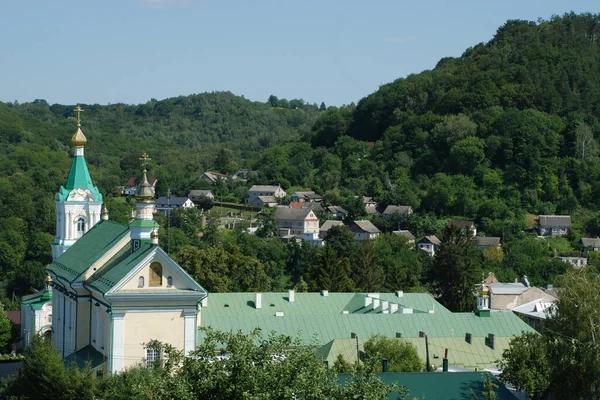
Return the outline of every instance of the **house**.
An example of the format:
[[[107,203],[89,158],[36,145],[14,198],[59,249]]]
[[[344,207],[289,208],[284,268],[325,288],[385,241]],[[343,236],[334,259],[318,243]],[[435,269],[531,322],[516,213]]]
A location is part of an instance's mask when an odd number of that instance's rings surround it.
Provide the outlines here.
[[[399,205],[388,205],[382,214],[382,217],[387,220],[391,220],[392,216],[395,214],[404,214],[409,215],[413,213],[413,210],[411,206]]]
[[[521,305],[528,303],[537,299],[556,300],[555,297],[545,292],[544,289],[530,286],[526,276],[523,277],[523,282],[506,283],[500,282],[495,282],[487,285],[489,289],[490,305],[490,310],[502,311],[511,310]]]
[[[258,196],[252,204],[253,206],[258,208],[269,207],[277,207],[278,204],[276,199],[272,196]]]
[[[211,190],[191,190],[188,194],[188,198],[194,202],[200,201],[203,198],[207,198],[211,200],[214,200],[214,196]]]
[[[46,269],[51,278],[47,283],[51,288],[52,314],[48,306],[43,321],[36,321],[35,327],[51,325],[51,344],[67,363],[84,364],[87,360],[94,376],[116,373],[142,363],[148,365],[163,356],[160,350],[147,345],[154,340],[170,344],[187,355],[197,347],[197,330],[199,323],[198,305],[207,294],[158,244],[158,225],[153,219],[155,206],[154,189],[147,178],[145,168],[142,181],[136,191],[136,211],[130,224],[122,224],[110,220],[106,207],[102,207],[102,199],[92,182],[84,156],[84,148],[87,141],[80,127],[71,140],[76,149],[67,184],[61,187],[56,195],[57,210],[56,227],[57,236],[53,249],[53,261]],[[26,299],[22,306],[22,313],[29,314],[28,307],[33,310],[36,317],[42,319],[41,313],[34,312],[51,297],[49,288],[38,297]],[[149,159],[145,153],[141,159],[145,167]],[[97,212],[96,203],[103,211]]]
[[[367,214],[372,214],[377,213],[377,203],[372,199],[374,198],[370,197],[362,196],[364,207],[365,205],[365,210]]]
[[[27,347],[31,343],[32,335],[39,335],[44,336],[50,339],[52,334],[52,280],[49,275],[45,281],[45,288],[34,294],[23,296],[21,303],[21,310],[20,317],[21,325],[20,329],[23,347]]]
[[[311,209],[296,209],[285,207],[281,207],[276,210],[273,217],[280,237],[284,237],[290,235],[299,237],[307,233],[310,234],[316,234],[318,239],[319,229],[319,219]]]
[[[254,173],[255,175],[255,172],[248,169],[240,169],[232,175],[232,180],[239,180],[245,182],[247,181],[249,175],[250,175]]]
[[[371,221],[365,220],[358,220],[351,223],[349,227],[350,231],[354,233],[357,241],[360,241],[368,239],[376,239],[381,232],[376,226],[371,223]]]
[[[555,299],[538,298],[527,303],[522,304],[511,309],[511,311],[518,315],[522,319],[530,326],[537,331],[541,333],[543,332],[543,323],[550,316],[554,309],[555,305]]]
[[[160,196],[156,201],[156,205],[155,210],[158,212],[162,212],[166,215],[170,211],[180,208],[190,208],[195,207],[194,203],[188,197],[166,196]]]
[[[291,196],[291,201],[297,202],[301,202],[310,201],[315,198],[321,198],[313,191],[296,191],[298,192],[294,192]]]
[[[586,254],[586,256],[589,250],[595,251],[599,251],[600,249],[600,238],[581,238],[581,242],[582,246],[584,249],[584,254]]]
[[[424,251],[430,255],[430,256],[434,256],[439,249],[441,242],[435,235],[429,235],[431,236],[426,236],[417,243],[417,248]]]
[[[571,226],[571,217],[563,215],[540,215],[538,225],[538,234],[541,236],[550,236],[554,237],[561,236],[565,236],[568,232],[568,230]]]
[[[344,226],[343,222],[338,220],[326,220],[322,225],[320,228],[319,237],[323,239],[325,239],[330,229],[335,226]]]
[[[227,180],[228,176],[225,174],[213,171],[205,171],[199,178],[203,180],[210,184],[215,184],[220,180]]]
[[[325,210],[325,214],[327,218],[341,219],[345,219],[348,215],[348,211],[339,206],[327,206]]]
[[[280,186],[264,185],[253,185],[249,190],[249,194],[248,203],[256,207],[262,207],[264,202],[259,202],[259,196],[270,196],[276,199],[285,197],[287,194]]]
[[[500,241],[500,237],[488,237],[476,236],[475,239],[475,247],[480,248],[478,249],[484,250],[488,248],[489,247],[495,247],[500,248],[501,246]]]
[[[316,212],[317,211],[321,211],[323,208],[321,203],[319,202],[305,201],[302,202],[298,201],[291,201],[289,205],[290,208],[294,208],[298,209],[303,208],[307,208],[312,210]]]
[[[396,230],[398,231],[393,231],[392,234],[405,237],[406,238],[408,243],[414,244],[415,242],[415,236],[408,230]]]
[[[121,187],[121,195],[126,196],[135,196],[137,189],[136,178],[134,177],[130,177],[123,187]],[[156,178],[150,180],[150,184],[151,184],[153,188],[155,188],[157,180]]]
[[[472,236],[476,236],[477,230],[474,221],[462,220],[449,220],[448,222],[448,226],[450,227],[454,226],[462,230],[467,231],[465,230],[470,230]]]
[[[577,268],[582,268],[586,266],[587,266],[587,259],[586,257],[574,256],[559,256],[555,258],[557,259],[570,264],[574,267]]]

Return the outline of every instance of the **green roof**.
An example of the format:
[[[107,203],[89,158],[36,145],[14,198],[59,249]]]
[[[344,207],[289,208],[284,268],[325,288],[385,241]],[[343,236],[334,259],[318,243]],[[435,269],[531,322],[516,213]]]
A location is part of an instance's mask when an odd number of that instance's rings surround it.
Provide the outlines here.
[[[81,188],[90,190],[96,199],[96,201],[102,201],[102,195],[98,190],[96,186],[94,186],[86,164],[85,158],[82,156],[75,156],[73,159],[70,171],[65,186],[61,187],[59,191],[59,200],[64,201],[68,198],[69,194],[72,190]]]
[[[102,220],[94,226],[80,238],[63,254],[46,269],[72,283],[75,279],[88,269],[95,262],[115,245],[120,239],[129,234],[129,230],[128,226],[107,220]]]
[[[34,294],[24,297],[20,304],[27,305],[34,309],[39,309],[43,307],[43,305],[49,302],[52,302],[52,290],[44,289]]]
[[[155,246],[147,242],[142,242],[142,244],[136,251],[132,252],[130,246],[126,246],[122,249],[110,260],[88,279],[84,282],[90,286],[103,293],[107,292],[113,287],[122,279],[152,251]]]
[[[64,362],[67,367],[75,363],[79,369],[84,369],[86,365],[89,361],[90,365],[90,368],[93,369],[104,363],[105,359],[102,353],[98,352],[92,345],[87,345],[78,351],[71,354],[65,358]]]
[[[483,380],[485,374],[489,374],[493,382],[498,386],[495,390],[497,400],[515,400],[516,398],[498,379],[489,373],[471,372],[459,372],[449,373],[384,373],[378,374],[379,378],[389,385],[395,382],[408,388],[409,392],[409,398],[414,398],[430,400],[442,400],[473,399],[473,393],[480,399],[484,399],[483,388]],[[341,385],[351,379],[351,375],[341,374],[338,378]],[[391,393],[388,399],[396,399],[399,393]]]

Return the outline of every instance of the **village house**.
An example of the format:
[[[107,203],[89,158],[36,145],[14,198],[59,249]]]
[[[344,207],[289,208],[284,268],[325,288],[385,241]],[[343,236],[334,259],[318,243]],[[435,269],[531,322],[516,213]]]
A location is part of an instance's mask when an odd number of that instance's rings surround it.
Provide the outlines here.
[[[588,251],[599,251],[600,249],[600,238],[581,238],[581,243],[584,250],[584,254],[587,255]]]
[[[453,226],[458,228],[463,231],[470,230],[470,232],[472,236],[476,236],[477,230],[474,221],[462,220],[449,220],[448,222],[448,226],[451,227]]]
[[[431,256],[435,256],[435,254],[439,249],[441,242],[435,235],[426,236],[417,243],[417,248],[426,252]]]
[[[220,180],[227,180],[228,176],[225,174],[213,171],[205,171],[199,178],[203,180],[210,184],[215,184]]]
[[[260,200],[259,197],[264,196],[272,197],[274,201],[275,200],[280,198],[284,198],[287,194],[280,186],[266,185],[255,185],[250,188],[248,192],[249,196],[248,200],[248,204],[252,205],[256,207],[263,207],[265,204],[265,199]]]
[[[314,191],[295,191],[291,196],[291,201],[298,202],[308,202],[321,201],[321,196],[317,195]]]
[[[136,178],[134,177],[130,177],[124,186],[120,187],[121,189],[121,195],[126,196],[134,196],[136,195],[137,187]],[[150,179],[149,181],[153,188],[155,188],[157,181],[156,177],[155,179]]]
[[[576,268],[582,268],[586,266],[587,266],[587,259],[586,257],[574,256],[559,256],[555,258],[569,264]]]
[[[180,208],[191,208],[195,207],[194,203],[188,197],[166,196],[160,196],[156,201],[156,206],[155,208],[156,212],[162,212],[166,215],[170,211]]]
[[[330,206],[326,207],[325,212],[325,214],[327,218],[340,219],[344,219],[348,217],[348,211],[339,206]]]
[[[257,208],[270,207],[277,207],[278,203],[276,198],[272,196],[259,196],[253,201],[252,205]]]
[[[557,299],[542,288],[534,287],[530,285],[526,276],[524,276],[522,282],[506,283],[496,281],[488,285],[489,289],[490,303],[490,309],[494,311],[504,311],[511,310],[519,306],[540,299],[554,301]]]
[[[367,214],[373,214],[377,213],[377,203],[372,199],[374,198],[370,197],[362,196],[364,207],[365,205],[365,210]]]
[[[371,223],[371,221],[365,220],[358,220],[351,223],[349,227],[350,231],[354,233],[357,241],[360,241],[370,239],[376,239],[381,232],[376,226]]]
[[[211,200],[214,200],[214,196],[211,190],[191,190],[188,194],[188,198],[194,202],[197,202],[204,198],[207,198]]]
[[[339,226],[344,226],[343,222],[338,220],[326,220],[322,225],[320,228],[319,237],[323,239],[325,239],[329,231],[332,227]]]
[[[538,332],[543,333],[544,321],[547,320],[555,308],[555,303],[556,299],[551,299],[539,298],[515,307],[511,310],[530,326]]]
[[[392,231],[392,234],[405,237],[407,240],[407,242],[414,245],[415,243],[416,238],[415,237],[409,230],[398,230],[396,231]]]
[[[478,249],[484,250],[488,248],[489,247],[494,247],[499,248],[501,247],[500,238],[501,237],[491,237],[493,236],[488,237],[476,236],[475,239],[475,247],[480,248]]]
[[[319,219],[311,209],[296,209],[285,207],[281,207],[276,210],[273,217],[276,225],[278,235],[281,237],[291,236],[302,237],[305,233],[316,234],[318,239],[319,229]]]
[[[404,214],[409,215],[413,213],[413,210],[411,206],[399,205],[388,205],[382,214],[382,217],[387,220],[391,220],[392,216],[395,214],[400,214],[400,215]]]
[[[554,237],[567,235],[568,230],[571,226],[571,217],[564,215],[540,215],[539,218],[538,234],[541,236],[550,236]]]
[[[232,180],[239,180],[243,182],[247,181],[249,175],[254,174],[252,173],[256,174],[255,172],[248,169],[240,169],[231,176]]]

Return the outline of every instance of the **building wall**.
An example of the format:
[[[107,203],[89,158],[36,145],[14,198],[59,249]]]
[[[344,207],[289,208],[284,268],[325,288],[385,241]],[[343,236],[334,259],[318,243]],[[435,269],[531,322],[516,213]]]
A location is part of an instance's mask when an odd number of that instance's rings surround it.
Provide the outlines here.
[[[180,278],[174,274],[172,270],[170,270],[169,266],[164,263],[161,263],[162,267],[162,286],[150,286],[150,265],[153,263],[151,262],[139,271],[141,272],[138,274],[124,285],[122,289],[139,289],[138,285],[140,276],[144,278],[144,289],[168,288],[167,284],[169,275],[172,279],[172,288],[185,288],[186,286],[185,282]]]
[[[90,315],[91,303],[90,301],[91,297],[79,297],[76,304],[77,316],[76,349],[77,351],[90,344],[90,337],[89,335],[90,331],[89,327],[90,323]]]
[[[502,294],[502,295],[490,293],[490,308],[500,310],[509,310],[520,305],[539,299],[555,300],[555,297],[545,292],[541,289],[535,287],[531,287],[519,295],[514,295]]]

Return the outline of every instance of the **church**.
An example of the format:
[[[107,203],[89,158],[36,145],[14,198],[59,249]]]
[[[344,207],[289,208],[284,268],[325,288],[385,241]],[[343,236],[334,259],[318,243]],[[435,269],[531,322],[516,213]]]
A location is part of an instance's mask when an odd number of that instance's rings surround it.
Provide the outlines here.
[[[102,203],[102,195],[93,183],[84,158],[84,150],[87,140],[81,129],[80,116],[81,108],[77,107],[77,130],[73,136],[74,156],[66,183],[55,195],[56,213],[56,238],[52,246],[53,262],[47,267],[49,292],[42,300],[51,299],[51,306],[45,305],[51,314],[45,316],[41,323],[51,322],[51,342],[67,362],[75,361],[79,366],[88,361],[97,375],[117,372],[140,363],[147,363],[161,357],[160,350],[146,346],[154,340],[167,343],[188,353],[196,348],[200,303],[208,293],[158,246],[158,226],[152,218],[155,211],[154,189],[147,179],[145,167],[150,159],[144,154],[141,159],[144,168],[142,181],[136,193],[136,209],[128,225],[109,221],[107,208]]]

